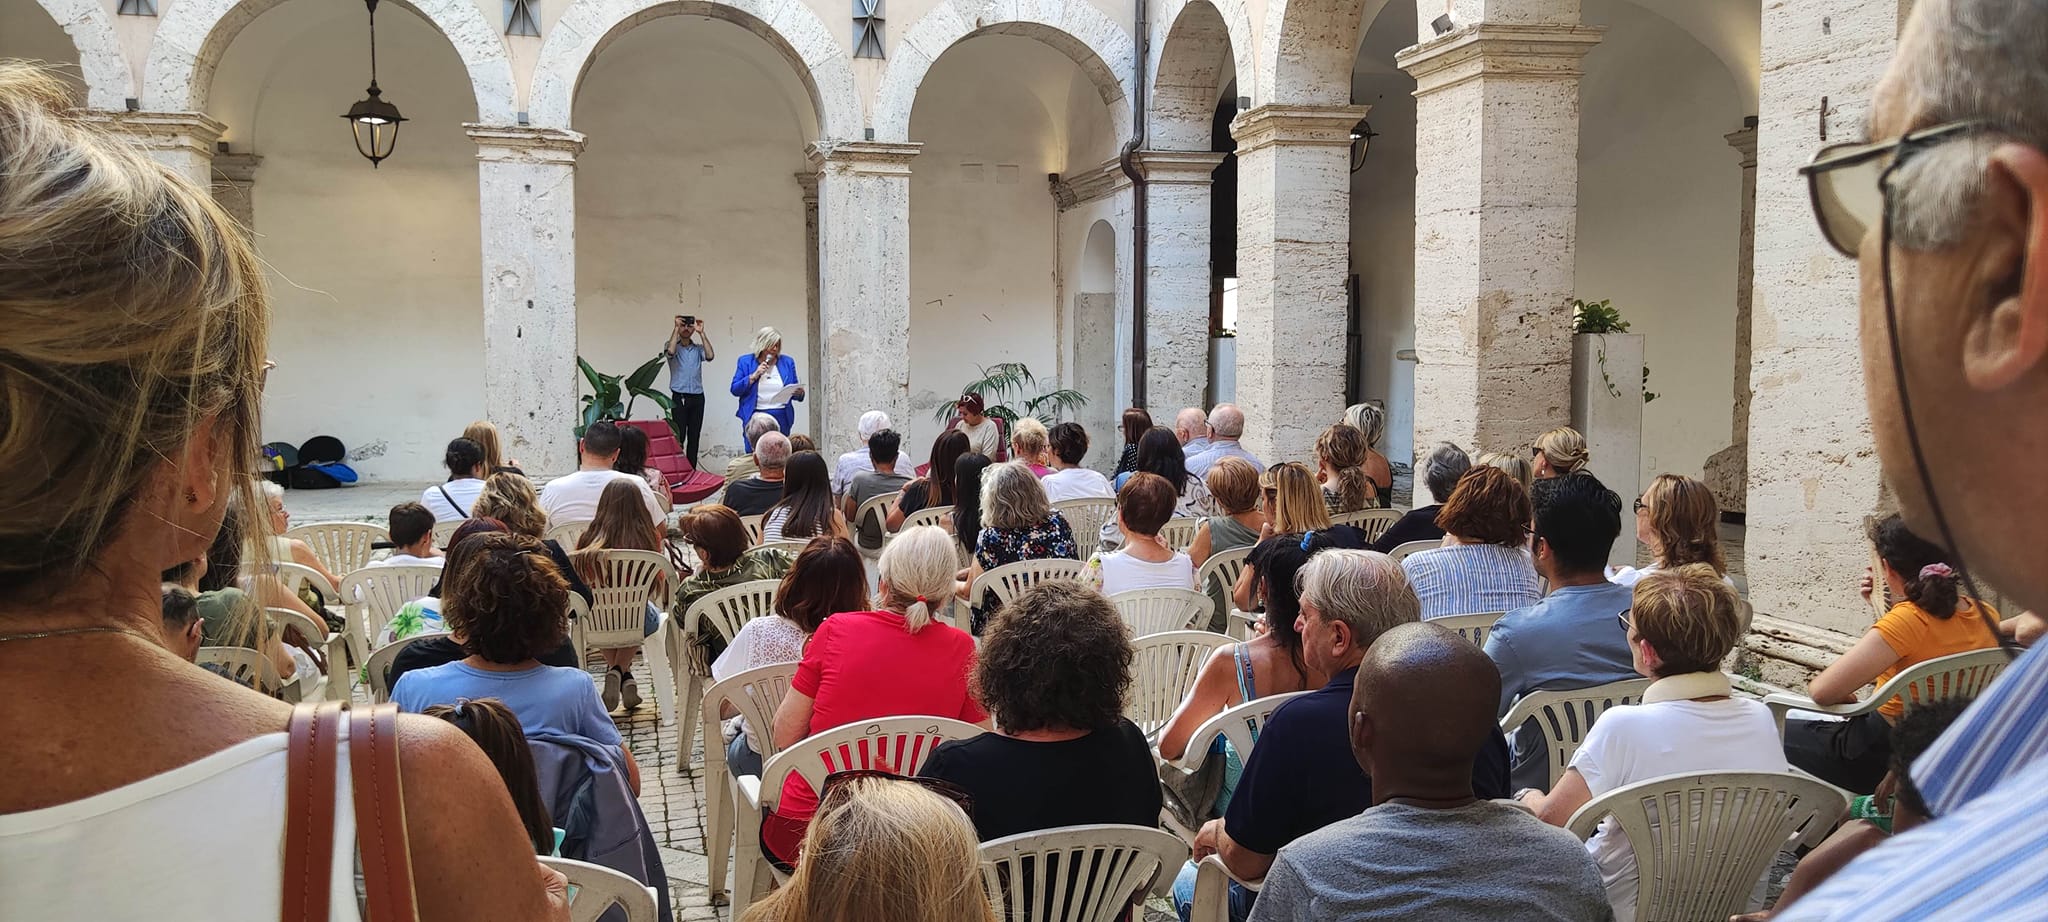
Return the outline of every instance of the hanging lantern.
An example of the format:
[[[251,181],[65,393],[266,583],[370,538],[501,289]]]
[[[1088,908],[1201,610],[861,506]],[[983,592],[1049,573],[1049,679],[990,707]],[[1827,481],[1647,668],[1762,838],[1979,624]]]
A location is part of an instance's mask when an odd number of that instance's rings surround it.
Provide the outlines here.
[[[355,103],[343,117],[350,122],[358,152],[372,163],[373,168],[393,153],[400,125],[405,120],[395,105],[383,100],[377,80],[375,31],[374,18],[378,0],[366,0],[370,22],[370,52],[371,78],[366,98]]]

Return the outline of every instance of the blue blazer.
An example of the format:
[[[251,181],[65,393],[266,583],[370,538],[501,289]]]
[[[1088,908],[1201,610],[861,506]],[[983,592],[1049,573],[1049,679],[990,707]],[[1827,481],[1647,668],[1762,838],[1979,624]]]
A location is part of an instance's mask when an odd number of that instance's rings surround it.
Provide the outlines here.
[[[755,383],[749,380],[759,365],[757,356],[751,353],[740,356],[736,363],[735,372],[729,389],[732,395],[740,399],[736,415],[744,423],[755,415],[759,394]],[[777,359],[778,370],[785,386],[801,383],[797,377],[794,359],[785,353]],[[806,395],[799,393],[792,400],[802,401]]]

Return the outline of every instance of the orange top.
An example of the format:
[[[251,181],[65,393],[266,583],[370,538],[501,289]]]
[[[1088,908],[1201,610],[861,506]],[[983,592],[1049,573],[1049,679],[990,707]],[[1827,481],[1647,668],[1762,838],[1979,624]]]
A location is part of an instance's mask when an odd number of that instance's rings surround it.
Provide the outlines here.
[[[1903,601],[1888,611],[1873,627],[1900,658],[1876,677],[1874,684],[1880,688],[1901,671],[1925,661],[1949,655],[1997,646],[1998,639],[1985,624],[1976,607],[1983,603],[1963,597],[1956,613],[1948,619],[1936,618],[1911,601]],[[1894,722],[1901,716],[1906,705],[1905,695],[1891,699],[1879,708],[1879,714]],[[1996,621],[1998,613],[1985,604],[1983,609]]]

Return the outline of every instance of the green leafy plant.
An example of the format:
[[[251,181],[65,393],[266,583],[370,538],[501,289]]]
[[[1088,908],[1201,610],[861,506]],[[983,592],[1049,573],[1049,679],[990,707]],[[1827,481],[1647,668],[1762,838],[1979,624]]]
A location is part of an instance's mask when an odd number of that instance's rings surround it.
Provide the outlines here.
[[[1075,389],[1061,388],[1030,396],[1041,387],[1024,363],[1002,363],[980,369],[981,377],[964,385],[959,392],[983,395],[985,415],[1003,420],[1006,427],[1027,414],[1051,425],[1069,411],[1078,409],[1088,402],[1088,397]],[[956,399],[943,402],[936,409],[934,419],[942,424],[956,414],[958,404]]]
[[[599,372],[579,355],[577,365],[592,392],[581,396],[582,412],[575,434],[579,438],[590,425],[600,420],[624,421],[631,418],[632,409],[637,398],[646,397],[658,405],[674,430],[677,426],[672,413],[672,397],[651,386],[665,364],[665,355],[656,355],[627,375],[610,375]]]
[[[1653,392],[1648,389],[1648,383],[1650,376],[1650,367],[1646,362],[1643,366],[1642,377],[1644,389],[1643,394],[1645,404],[1653,401],[1660,396],[1658,393]]]
[[[1605,299],[1595,302],[1573,299],[1573,333],[1578,334],[1595,334],[1626,333],[1631,325],[1620,317],[1619,310],[1611,306],[1611,300]]]

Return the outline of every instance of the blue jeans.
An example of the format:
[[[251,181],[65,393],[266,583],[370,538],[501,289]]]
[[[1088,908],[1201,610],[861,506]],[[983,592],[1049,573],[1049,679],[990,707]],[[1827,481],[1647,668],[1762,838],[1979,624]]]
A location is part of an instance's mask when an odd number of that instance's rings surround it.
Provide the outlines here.
[[[1180,922],[1190,922],[1191,909],[1196,885],[1197,870],[1195,862],[1186,862],[1175,879],[1172,889],[1172,899]],[[1233,882],[1228,882],[1229,919],[1233,922],[1247,922],[1257,894]]]
[[[750,775],[758,776],[763,768],[763,758],[747,745],[746,736],[743,732],[726,746],[726,763],[730,774],[735,777]]]

